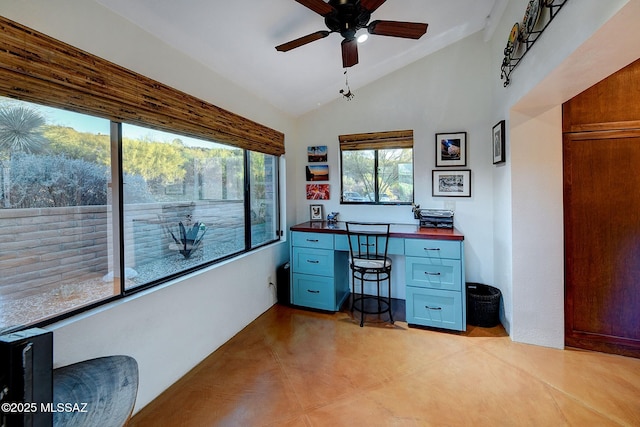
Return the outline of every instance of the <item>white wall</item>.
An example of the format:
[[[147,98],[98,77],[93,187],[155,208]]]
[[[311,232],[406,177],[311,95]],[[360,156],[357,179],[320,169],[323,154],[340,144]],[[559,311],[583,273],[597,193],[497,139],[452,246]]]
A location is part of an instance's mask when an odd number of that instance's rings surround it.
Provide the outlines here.
[[[513,254],[512,262],[513,274],[512,278],[513,308],[511,335],[513,340],[560,348],[564,347],[564,312],[563,225],[562,208],[563,202],[562,179],[562,125],[561,106],[557,106],[544,113],[531,117],[513,111],[510,116],[512,148],[511,163],[513,174],[511,186]]]
[[[115,354],[129,354],[138,360],[140,372],[140,381],[135,412],[143,407],[212,352],[271,306],[276,300],[275,289],[268,286],[268,275],[275,281],[275,268],[288,258],[288,245],[284,241],[166,285],[66,320],[46,328],[54,331],[54,366],[61,366],[89,358]],[[295,133],[294,121],[262,100],[206,69],[200,64],[170,48],[94,2],[86,0],[3,0],[0,4],[1,15],[108,60],[285,133],[287,150]],[[288,165],[283,161],[281,174],[286,177]],[[292,200],[284,191],[282,201]]]
[[[444,208],[446,202],[455,202],[455,224],[465,235],[467,281],[483,282],[500,288],[503,294],[502,321],[513,340],[534,344],[562,348],[564,344],[564,283],[562,202],[561,104],[640,56],[637,30],[638,0],[585,0],[568,2],[512,75],[512,84],[504,89],[500,74],[504,48],[513,23],[521,21],[529,0],[510,0],[489,43],[483,43],[480,34],[472,36],[356,91],[354,100],[347,102],[341,99],[308,114],[299,120],[299,138],[294,155],[298,222],[307,220],[309,201],[305,200],[304,184],[305,146],[328,145],[332,198],[324,203],[326,211],[339,211],[342,219],[387,220],[412,223],[410,208],[379,206],[364,208],[339,204],[339,151],[337,138],[339,134],[405,129],[415,129],[415,201],[423,207]],[[434,133],[467,130],[469,139],[469,167],[472,171],[472,199],[431,198],[431,171],[434,167]],[[495,166],[491,163],[490,128],[501,120],[507,121],[507,163]]]
[[[344,101],[336,89],[336,100],[300,118],[298,126],[299,136],[295,158],[296,167],[291,178],[296,181],[297,219],[300,223],[309,219],[308,207],[312,202],[305,199],[305,184],[306,146],[327,145],[330,181],[331,199],[323,203],[327,212],[340,211],[340,220],[382,220],[400,223],[415,223],[410,206],[368,206],[340,205],[340,183],[338,135],[345,134],[410,129],[414,129],[414,180],[415,202],[425,208],[455,207],[455,226],[465,234],[465,248],[467,280],[488,283],[493,282],[493,253],[486,247],[491,247],[493,238],[491,125],[490,120],[490,88],[486,83],[490,78],[490,59],[482,35],[478,33],[356,91],[352,101]],[[467,131],[468,162],[466,167],[472,171],[471,198],[431,197],[431,174],[435,167],[435,133]],[[394,296],[404,297],[401,288]]]
[[[505,323],[513,340],[534,344],[564,348],[564,277],[562,183],[562,127],[561,104],[639,57],[639,34],[634,23],[640,16],[638,1],[614,0],[610,1],[586,0],[568,2],[513,73],[511,85],[504,89],[499,79],[503,48],[513,23],[520,20],[528,2],[524,0],[510,1],[491,43],[493,60],[493,120],[507,119],[507,164],[494,169],[495,279],[505,298]]]

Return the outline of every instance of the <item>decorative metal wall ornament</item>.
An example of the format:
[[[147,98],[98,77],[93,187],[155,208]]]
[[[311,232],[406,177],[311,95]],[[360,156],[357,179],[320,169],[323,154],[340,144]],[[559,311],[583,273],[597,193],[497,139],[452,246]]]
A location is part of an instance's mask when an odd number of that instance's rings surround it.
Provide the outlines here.
[[[351,92],[351,90],[349,86],[348,79],[347,71],[346,68],[344,72],[345,78],[345,83],[346,89],[342,89],[338,92],[343,95],[347,101],[348,101],[352,100],[355,96],[355,94]]]
[[[533,46],[537,40],[568,0],[530,0],[529,2],[522,22],[515,23],[511,30],[507,44],[504,50],[504,56],[501,68],[501,79],[506,80],[503,84],[504,88],[511,83],[510,76],[513,70],[520,62],[526,54]]]

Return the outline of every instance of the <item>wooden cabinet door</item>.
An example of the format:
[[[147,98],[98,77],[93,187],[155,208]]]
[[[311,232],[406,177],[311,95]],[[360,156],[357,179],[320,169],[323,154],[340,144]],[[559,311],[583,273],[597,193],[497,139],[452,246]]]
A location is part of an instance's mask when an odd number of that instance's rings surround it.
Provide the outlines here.
[[[568,346],[640,357],[640,130],[613,130],[575,133],[565,133],[563,146],[564,160],[565,264],[566,271],[565,340]]]

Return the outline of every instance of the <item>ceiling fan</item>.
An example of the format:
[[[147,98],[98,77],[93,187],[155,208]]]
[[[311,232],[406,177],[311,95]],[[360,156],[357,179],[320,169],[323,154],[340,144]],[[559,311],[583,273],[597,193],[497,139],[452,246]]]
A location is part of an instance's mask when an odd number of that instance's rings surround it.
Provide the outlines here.
[[[369,23],[372,13],[382,5],[387,0],[329,0],[328,3],[322,0],[294,0],[325,18],[325,23],[329,31],[325,30],[318,31],[275,47],[277,51],[285,52],[323,38],[334,32],[340,33],[344,39],[341,44],[342,52],[343,67],[348,68],[358,63],[358,53],[356,33],[359,29],[366,27],[370,34],[414,39],[418,39],[426,33],[428,24],[422,23],[381,20],[375,20]]]

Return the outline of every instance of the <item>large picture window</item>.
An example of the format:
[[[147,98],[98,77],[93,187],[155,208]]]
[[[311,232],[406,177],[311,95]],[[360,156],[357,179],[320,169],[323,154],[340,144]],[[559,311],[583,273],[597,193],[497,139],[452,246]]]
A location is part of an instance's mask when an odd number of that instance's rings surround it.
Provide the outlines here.
[[[111,171],[109,121],[79,114],[0,97],[0,330],[20,325],[27,325],[113,297],[121,291],[114,286],[113,273],[114,259],[109,257],[110,247],[108,236],[112,234],[112,222],[108,213],[113,210],[109,187]]]
[[[0,331],[42,324],[172,279],[279,239],[278,174],[279,156],[284,155],[284,134],[278,131],[136,73],[0,16]]]
[[[123,124],[122,129],[122,155],[124,207],[124,253],[126,266],[125,275],[129,272],[132,277],[126,281],[128,288],[146,284],[220,258],[243,251],[245,247],[244,195],[244,150],[206,141],[131,125]],[[274,240],[275,233],[268,237]]]
[[[390,204],[411,204],[413,200],[413,131],[395,131],[378,133],[346,135],[340,135],[341,169],[341,203]]]
[[[0,316],[0,330],[41,322],[151,286],[279,239],[278,223],[278,157],[209,141],[125,123],[119,124],[91,116],[0,97]],[[122,263],[125,280],[120,281]]]

